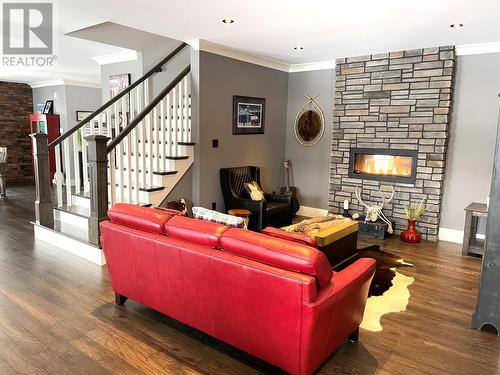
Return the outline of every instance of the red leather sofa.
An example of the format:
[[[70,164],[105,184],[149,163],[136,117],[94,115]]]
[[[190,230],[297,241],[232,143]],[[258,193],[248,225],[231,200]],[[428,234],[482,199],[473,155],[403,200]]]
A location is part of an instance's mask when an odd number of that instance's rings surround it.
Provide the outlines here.
[[[115,204],[108,213],[110,221],[101,222],[101,240],[108,266],[111,284],[118,304],[123,304],[128,297],[283,369],[292,374],[311,374],[349,337],[356,340],[367,297],[369,286],[375,271],[375,260],[366,258],[361,259],[338,273],[333,272],[325,256],[312,247],[262,234],[177,215],[173,212],[124,204]]]

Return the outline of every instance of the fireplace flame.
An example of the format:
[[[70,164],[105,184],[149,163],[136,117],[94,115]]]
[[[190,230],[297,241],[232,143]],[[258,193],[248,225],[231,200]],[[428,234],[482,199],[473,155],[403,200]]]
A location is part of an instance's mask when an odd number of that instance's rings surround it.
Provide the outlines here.
[[[379,175],[409,177],[411,169],[412,163],[411,157],[404,156],[384,155],[356,155],[355,167],[356,173],[362,173]]]

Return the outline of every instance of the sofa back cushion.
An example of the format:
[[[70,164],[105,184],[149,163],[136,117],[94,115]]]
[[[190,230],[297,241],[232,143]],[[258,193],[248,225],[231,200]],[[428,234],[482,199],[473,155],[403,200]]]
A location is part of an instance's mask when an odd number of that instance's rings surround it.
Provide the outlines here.
[[[135,228],[155,233],[164,234],[164,224],[174,216],[178,215],[180,212],[172,210],[164,210],[139,206],[131,204],[119,203],[113,205],[108,212],[108,216],[112,222],[126,226]]]
[[[219,242],[220,236],[229,228],[226,226],[218,223],[201,220],[178,215],[167,221],[164,226],[164,232],[170,236],[206,246],[215,247],[219,247],[220,243]]]
[[[287,270],[298,272],[315,277],[320,288],[328,284],[331,280],[333,274],[332,269],[325,255],[315,248],[289,241],[242,229],[233,228],[226,231],[220,238],[220,243],[222,250],[236,254],[251,259]]]
[[[280,238],[305,245],[317,248],[317,244],[315,239],[311,236],[307,235],[303,233],[295,232],[288,232],[281,229],[276,228],[272,227],[267,227],[262,230],[261,234],[262,233],[274,237]]]

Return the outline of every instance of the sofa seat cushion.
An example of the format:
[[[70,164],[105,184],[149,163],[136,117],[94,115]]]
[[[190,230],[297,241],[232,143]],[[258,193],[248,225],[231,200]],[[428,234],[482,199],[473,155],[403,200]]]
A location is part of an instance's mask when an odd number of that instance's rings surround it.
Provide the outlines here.
[[[330,283],[333,273],[330,265],[325,255],[318,250],[312,247],[258,233],[237,228],[233,228],[226,231],[220,238],[220,244],[223,251],[233,253],[254,260],[274,266],[291,271],[299,272],[305,274],[315,277],[320,288]]]
[[[108,212],[108,216],[112,222],[126,226],[164,235],[164,224],[174,216],[178,215],[180,212],[172,210],[164,210],[123,203],[118,203],[113,205]]]
[[[290,213],[290,207],[288,203],[286,202],[282,202],[268,201],[267,204],[266,212],[268,217],[272,218],[273,217],[286,215]]]
[[[220,245],[219,239],[224,232],[228,230],[228,227],[222,224],[181,216],[175,216],[164,225],[165,233],[172,237],[181,239],[203,245],[213,247],[219,247]]]
[[[311,236],[307,235],[303,233],[295,232],[288,232],[281,229],[276,228],[272,227],[267,227],[262,230],[261,234],[262,233],[274,237],[280,238],[298,243],[316,248],[317,248],[317,244],[315,239]]]

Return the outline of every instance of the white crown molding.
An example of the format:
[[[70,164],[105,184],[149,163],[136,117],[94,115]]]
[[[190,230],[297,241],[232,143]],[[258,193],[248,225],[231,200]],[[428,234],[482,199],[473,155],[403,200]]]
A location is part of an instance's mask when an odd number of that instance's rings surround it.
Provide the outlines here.
[[[457,56],[466,55],[484,54],[495,53],[500,53],[500,42],[491,42],[489,43],[483,43],[463,45],[457,45],[455,48]]]
[[[239,51],[235,49],[201,39],[195,39],[187,42],[194,50],[200,50],[211,53],[258,65],[282,71],[289,72],[290,65],[284,62],[270,59]]]
[[[125,62],[130,61],[136,61],[139,57],[139,53],[135,50],[126,50],[126,51],[105,55],[92,57],[90,58],[99,64],[100,66],[109,64]]]
[[[54,80],[40,81],[36,82],[28,83],[32,88],[38,88],[63,85],[70,86],[75,86],[101,89],[101,84],[99,83],[88,82],[71,80],[63,79],[56,79]]]
[[[325,70],[331,70],[335,69],[335,61],[333,60],[325,60],[327,61],[313,62],[314,63],[293,64],[289,65],[289,73],[302,72],[310,71]]]

